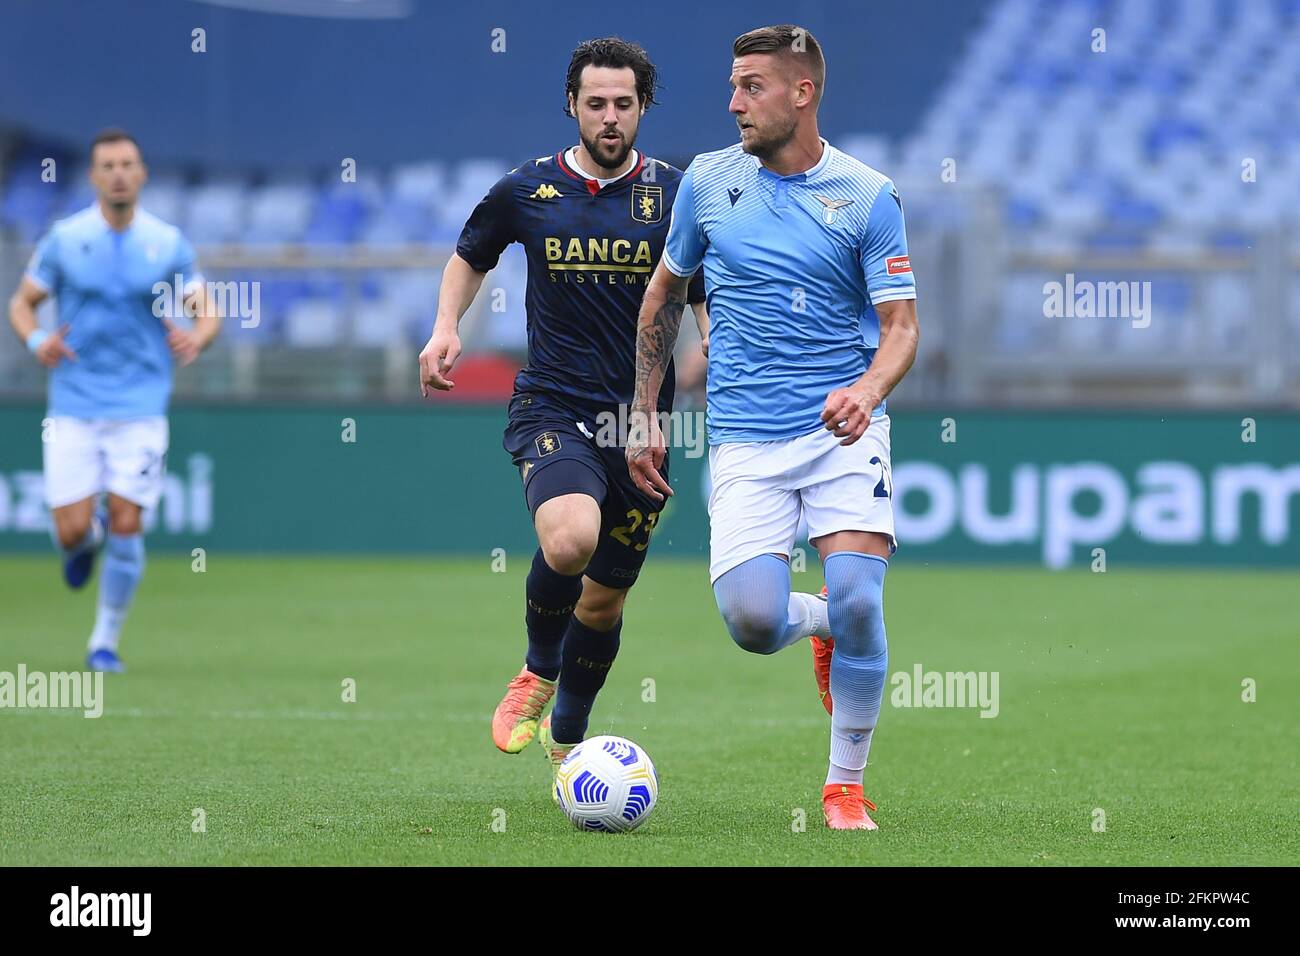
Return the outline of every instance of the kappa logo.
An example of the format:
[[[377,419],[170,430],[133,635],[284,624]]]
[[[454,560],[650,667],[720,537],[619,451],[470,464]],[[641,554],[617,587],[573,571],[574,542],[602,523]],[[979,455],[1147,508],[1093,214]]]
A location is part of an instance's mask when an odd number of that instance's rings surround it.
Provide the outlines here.
[[[543,199],[541,200],[560,198],[563,194],[558,191],[555,187],[549,184],[543,184],[537,188],[535,192],[528,197],[532,199]]]
[[[829,226],[834,224],[837,218],[838,210],[855,202],[851,199],[832,199],[819,195],[815,195],[815,198],[821,202],[824,206],[822,217],[825,224]]]

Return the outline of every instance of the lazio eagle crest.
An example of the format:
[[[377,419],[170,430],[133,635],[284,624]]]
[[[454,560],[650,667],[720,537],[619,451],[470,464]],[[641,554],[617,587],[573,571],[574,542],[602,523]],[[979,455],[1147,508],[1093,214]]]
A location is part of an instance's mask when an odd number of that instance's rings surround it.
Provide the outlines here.
[[[833,199],[818,195],[814,197],[821,202],[825,208],[823,210],[822,217],[825,224],[829,226],[834,224],[837,218],[838,209],[853,203],[854,199]]]

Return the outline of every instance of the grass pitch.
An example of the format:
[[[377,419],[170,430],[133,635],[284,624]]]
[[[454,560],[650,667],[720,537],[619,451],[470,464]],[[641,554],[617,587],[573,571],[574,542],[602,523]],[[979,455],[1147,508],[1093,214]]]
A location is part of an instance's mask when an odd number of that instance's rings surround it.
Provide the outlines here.
[[[0,709],[0,865],[483,864],[1039,864],[1043,865],[1294,864],[1300,857],[1297,829],[1300,646],[1294,573],[936,568],[896,561],[885,586],[891,671],[997,671],[999,715],[985,720],[974,710],[893,707],[889,685],[866,779],[879,833],[829,833],[819,816],[829,723],[815,696],[808,649],[799,645],[771,658],[748,655],[733,646],[716,615],[704,565],[651,559],[628,603],[621,654],[593,715],[590,733],[617,733],[641,742],[655,760],[661,780],[660,806],[639,832],[615,836],[575,832],[550,800],[548,769],[539,747],[507,757],[490,744],[489,716],[522,658],[524,555],[496,574],[484,560],[292,559],[210,555],[206,573],[192,573],[189,555],[153,554],[122,642],[128,675],[105,677],[105,714],[95,721],[70,711]],[[52,557],[0,559],[0,672],[80,670],[98,585],[67,593]],[[820,588],[815,563],[795,587]],[[1242,701],[1246,678],[1257,681],[1257,701]],[[356,682],[356,702],[341,699],[348,678]]]

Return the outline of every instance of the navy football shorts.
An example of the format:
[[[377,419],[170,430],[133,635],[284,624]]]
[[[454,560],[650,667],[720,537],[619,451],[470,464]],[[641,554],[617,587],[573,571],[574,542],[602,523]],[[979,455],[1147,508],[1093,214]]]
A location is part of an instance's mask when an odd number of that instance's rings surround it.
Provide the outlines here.
[[[590,495],[600,504],[602,517],[598,543],[585,574],[598,583],[617,590],[634,584],[645,560],[651,536],[663,505],[647,497],[633,484],[627,466],[624,448],[620,443],[601,448],[597,440],[601,428],[594,411],[542,392],[516,393],[508,405],[508,421],[502,443],[521,473],[527,505],[533,516],[542,503],[560,495],[579,493]],[[668,457],[660,471],[668,481]]]

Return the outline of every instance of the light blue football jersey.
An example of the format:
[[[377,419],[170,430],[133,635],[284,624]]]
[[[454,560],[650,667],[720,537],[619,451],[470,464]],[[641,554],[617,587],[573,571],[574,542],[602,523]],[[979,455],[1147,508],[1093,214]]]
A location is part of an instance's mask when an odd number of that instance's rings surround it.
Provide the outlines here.
[[[738,145],[695,157],[678,189],[662,261],[676,276],[689,276],[703,263],[710,323],[707,397],[710,444],[788,439],[825,427],[819,418],[829,392],[859,379],[871,362],[880,338],[875,304],[916,297],[900,201],[892,182],[882,174],[823,142],[821,161],[805,172],[785,177],[773,173]]]
[[[181,290],[198,280],[194,249],[177,228],[138,208],[125,231],[113,231],[97,204],[56,223],[36,248],[26,275],[56,298],[59,325],[69,325],[66,342],[77,355],[77,361],[64,359],[50,372],[48,414],[84,418],[131,419],[165,414],[172,389],[173,360],[166,341],[167,328],[155,314],[155,283],[166,282],[169,290],[179,283]]]

